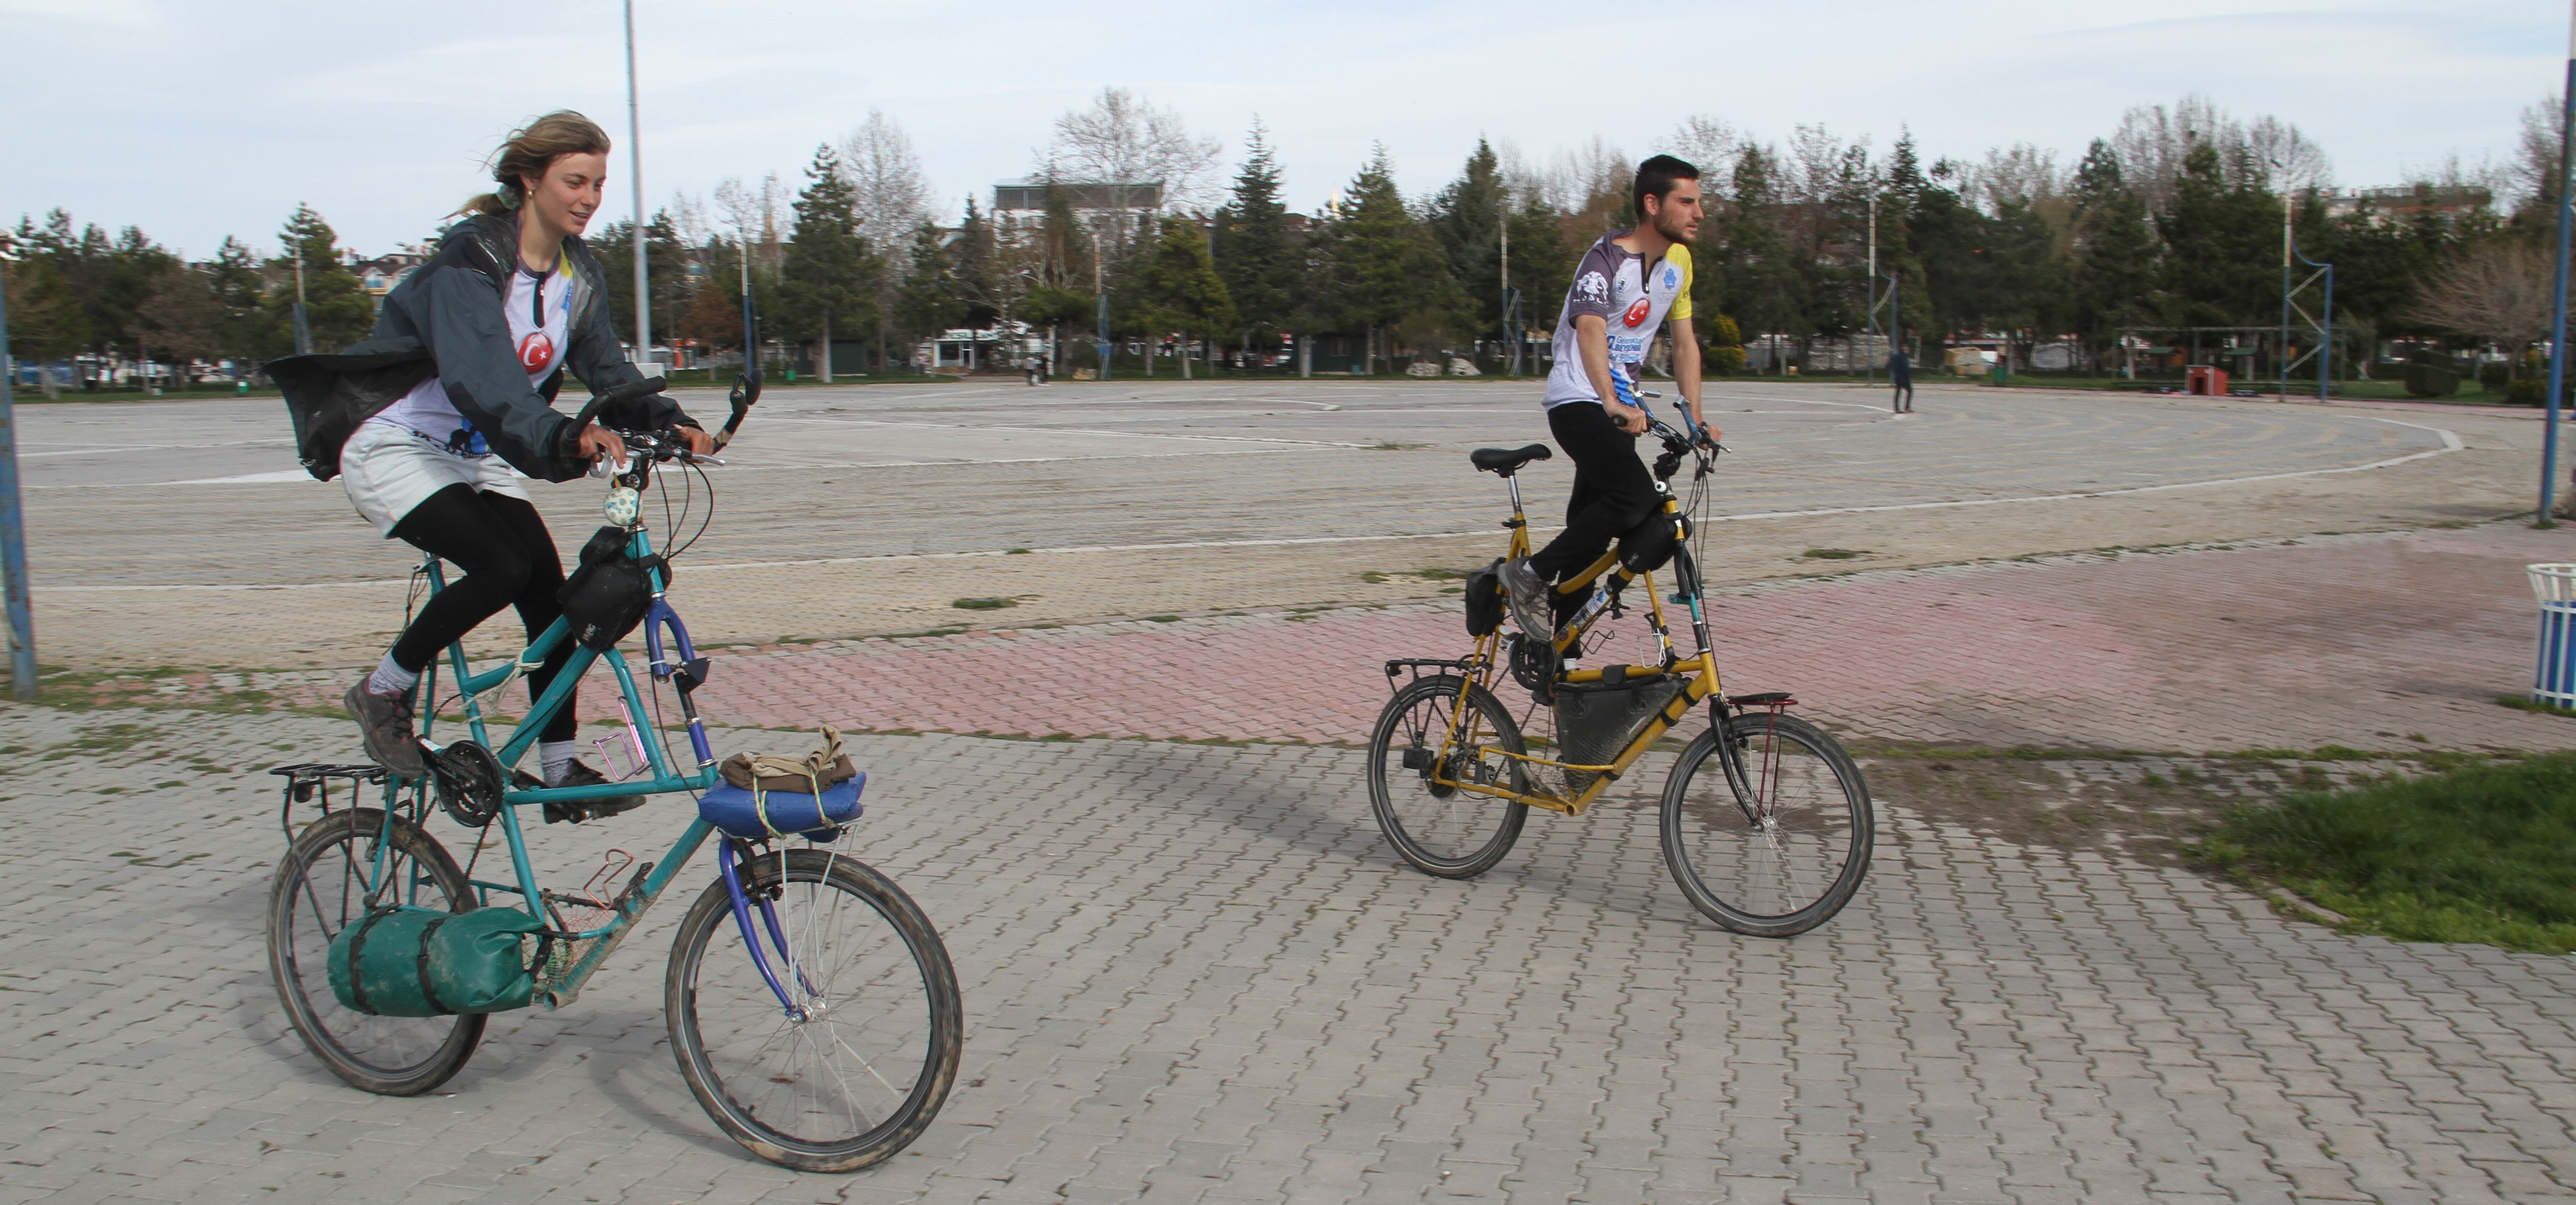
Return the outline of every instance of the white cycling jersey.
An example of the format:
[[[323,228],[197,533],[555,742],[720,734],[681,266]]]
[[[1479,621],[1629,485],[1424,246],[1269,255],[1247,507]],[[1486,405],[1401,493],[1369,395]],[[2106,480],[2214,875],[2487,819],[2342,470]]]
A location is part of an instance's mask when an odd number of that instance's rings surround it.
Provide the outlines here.
[[[1587,314],[1602,317],[1606,322],[1611,376],[1621,402],[1636,404],[1628,366],[1642,359],[1664,322],[1693,317],[1689,295],[1692,279],[1692,262],[1687,246],[1674,242],[1654,264],[1615,242],[1632,232],[1618,231],[1604,236],[1585,252],[1567,294],[1553,337],[1554,364],[1547,379],[1543,405],[1548,408],[1571,402],[1601,402],[1584,368],[1574,326],[1577,317]]]

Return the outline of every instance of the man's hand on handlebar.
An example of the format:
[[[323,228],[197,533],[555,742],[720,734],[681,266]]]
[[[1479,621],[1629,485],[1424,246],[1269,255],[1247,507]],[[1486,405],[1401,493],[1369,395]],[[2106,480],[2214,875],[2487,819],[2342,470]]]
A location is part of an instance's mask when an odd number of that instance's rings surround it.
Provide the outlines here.
[[[1615,400],[1608,400],[1603,403],[1605,411],[1618,429],[1633,436],[1644,435],[1649,429],[1650,419],[1644,410]]]
[[[699,428],[679,425],[674,431],[693,456],[709,456],[714,450],[714,439],[711,434]]]

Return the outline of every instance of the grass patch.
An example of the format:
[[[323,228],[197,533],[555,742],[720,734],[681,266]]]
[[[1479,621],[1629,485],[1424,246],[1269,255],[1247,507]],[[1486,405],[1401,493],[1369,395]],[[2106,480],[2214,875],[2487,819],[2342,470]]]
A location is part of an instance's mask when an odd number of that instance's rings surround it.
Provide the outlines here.
[[[1828,560],[1844,560],[1866,555],[1869,550],[1854,550],[1835,548],[1808,548],[1801,555],[1806,558]]]
[[[2524,696],[2508,695],[2499,697],[2494,701],[2502,706],[2532,713],[2576,718],[2576,710],[2545,703]]]
[[[958,598],[952,601],[951,608],[971,610],[993,610],[1011,608],[1019,605],[1019,598],[1004,596]]]
[[[2401,940],[2484,943],[2519,951],[2560,954],[2576,951],[2576,864],[2565,853],[2576,845],[2576,754],[2552,754],[2519,761],[2467,767],[2413,779],[2387,779],[2340,791],[2297,792],[2272,805],[2236,809],[2195,852],[2203,864],[2256,887],[2269,879],[2347,918],[2343,931],[2373,933]]]
[[[1384,441],[1379,443],[1365,446],[1362,450],[1389,451],[1397,451],[1414,450],[1429,447],[1429,444],[1391,441]]]
[[[1031,555],[1033,551],[1024,547],[1014,547],[1006,550],[1006,555]]]

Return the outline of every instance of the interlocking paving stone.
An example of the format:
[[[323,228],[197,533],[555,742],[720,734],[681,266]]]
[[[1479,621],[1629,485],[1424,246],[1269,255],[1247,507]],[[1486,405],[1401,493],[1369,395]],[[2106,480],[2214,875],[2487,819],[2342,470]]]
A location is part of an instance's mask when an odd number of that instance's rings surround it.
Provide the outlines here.
[[[699,1113],[672,1068],[659,1009],[661,957],[684,900],[656,911],[571,1010],[501,1016],[467,1070],[430,1098],[376,1099],[331,1080],[284,1027],[262,965],[261,908],[280,838],[264,765],[336,747],[344,725],[312,716],[0,709],[0,831],[12,852],[0,904],[23,921],[0,936],[1,1199],[1002,1201],[1520,1200],[1525,1201],[2576,1201],[2576,960],[2348,937],[2276,918],[2261,902],[2178,869],[2007,843],[1930,822],[1888,797],[1875,867],[1857,901],[1828,927],[1790,942],[1735,938],[1700,921],[1668,886],[1654,841],[1650,773],[1584,819],[1539,817],[1500,868],[1470,883],[1433,880],[1399,867],[1372,826],[1348,749],[876,736],[851,741],[875,777],[855,851],[895,875],[940,925],[963,979],[970,1028],[958,1091],[916,1151],[857,1177],[795,1176],[749,1159]],[[578,879],[606,845],[652,846],[677,827],[676,809],[659,805],[597,829],[542,829],[534,845],[551,874]],[[152,759],[151,777],[115,794],[83,735]],[[810,736],[727,730],[724,744],[791,750]],[[160,769],[186,748],[230,769]]]

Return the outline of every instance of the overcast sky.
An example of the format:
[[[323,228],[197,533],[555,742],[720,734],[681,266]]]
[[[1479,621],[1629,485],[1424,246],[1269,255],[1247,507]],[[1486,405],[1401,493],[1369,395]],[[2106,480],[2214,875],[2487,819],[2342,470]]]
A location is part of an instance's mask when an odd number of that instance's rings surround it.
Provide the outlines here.
[[[1909,124],[1929,159],[2027,139],[2074,159],[2129,108],[2202,92],[2237,116],[2280,115],[2324,145],[2341,185],[2389,184],[2448,155],[2509,157],[2521,108],[2553,92],[2563,74],[2569,9],[2555,0],[2443,0],[2439,3],[1998,0],[1532,4],[1510,0],[1181,5],[637,0],[646,205],[775,169],[793,186],[818,141],[840,139],[873,107],[907,128],[948,207],[1026,172],[1054,117],[1111,84],[1131,88],[1227,141],[1229,165],[1256,113],[1272,130],[1294,208],[1312,209],[1384,141],[1408,196],[1438,188],[1483,134],[1541,160],[1597,135],[1640,157],[1685,115],[1706,112],[1770,141],[1807,122],[1884,146]],[[515,122],[555,106],[587,111],[620,142],[605,221],[628,215],[623,31],[617,0],[324,3],[319,0],[0,0],[8,64],[0,73],[0,220],[63,206],[82,222],[134,226],[196,258],[233,233],[272,253],[278,226],[299,200],[315,205],[352,246],[374,252],[423,236],[482,180],[481,160]]]

